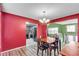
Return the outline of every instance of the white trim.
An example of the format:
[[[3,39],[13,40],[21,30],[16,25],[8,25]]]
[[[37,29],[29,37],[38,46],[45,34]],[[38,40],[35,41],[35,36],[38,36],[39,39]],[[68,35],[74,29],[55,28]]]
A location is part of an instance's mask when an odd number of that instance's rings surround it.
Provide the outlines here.
[[[65,24],[69,24],[78,23],[78,19],[76,18],[74,19],[69,20],[58,22],[54,22],[57,24],[63,24],[61,25]]]
[[[18,49],[26,46],[22,46],[20,47],[19,47],[8,50],[1,52],[1,54],[7,52]]]

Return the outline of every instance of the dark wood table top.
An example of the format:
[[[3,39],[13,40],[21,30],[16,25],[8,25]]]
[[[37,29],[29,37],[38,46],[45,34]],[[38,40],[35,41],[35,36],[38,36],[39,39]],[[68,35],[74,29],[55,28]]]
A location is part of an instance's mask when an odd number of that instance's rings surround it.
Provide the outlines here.
[[[55,38],[48,37],[46,38],[42,38],[41,41],[49,43],[55,42]]]
[[[79,56],[79,43],[71,42],[70,43],[66,45],[61,49],[60,54],[63,56]]]

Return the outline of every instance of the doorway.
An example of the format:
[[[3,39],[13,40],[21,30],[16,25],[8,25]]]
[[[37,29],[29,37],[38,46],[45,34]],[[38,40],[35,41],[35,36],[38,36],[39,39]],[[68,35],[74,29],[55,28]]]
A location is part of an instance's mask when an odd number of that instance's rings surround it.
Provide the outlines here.
[[[26,22],[26,47],[31,46],[37,45],[36,44],[36,42],[37,38],[36,40],[37,36],[37,25],[32,23]]]
[[[56,34],[58,34],[61,41],[61,48],[66,44],[68,44],[73,41],[74,42],[78,42],[78,36],[77,38],[78,33],[77,35],[78,29],[77,31],[78,27],[77,29],[78,25],[78,19],[76,18],[72,19],[71,19],[63,21],[53,23],[48,25],[48,36],[52,37],[51,36],[51,35]]]

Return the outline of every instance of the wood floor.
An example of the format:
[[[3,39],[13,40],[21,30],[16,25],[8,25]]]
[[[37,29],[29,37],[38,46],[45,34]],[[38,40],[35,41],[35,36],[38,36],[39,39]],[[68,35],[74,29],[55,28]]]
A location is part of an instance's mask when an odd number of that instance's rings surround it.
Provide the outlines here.
[[[37,51],[37,46],[36,45],[37,44],[33,45],[27,47],[25,46],[21,48],[15,49],[10,51],[2,52],[0,55],[3,56],[38,56],[36,55]],[[39,56],[41,56],[41,50],[39,53]],[[44,55],[45,56],[47,56],[45,52]],[[52,54],[53,56],[53,51]]]

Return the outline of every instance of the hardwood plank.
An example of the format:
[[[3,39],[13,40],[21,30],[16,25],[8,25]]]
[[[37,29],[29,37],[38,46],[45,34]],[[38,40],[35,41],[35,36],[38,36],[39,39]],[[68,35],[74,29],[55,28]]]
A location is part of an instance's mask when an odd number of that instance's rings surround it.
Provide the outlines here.
[[[0,54],[3,56],[37,56],[37,44],[29,46],[25,47],[27,46],[25,46],[21,48],[16,49],[11,51],[7,51]],[[42,54],[42,51],[39,51],[39,56],[43,55]],[[48,56],[47,55],[44,50],[44,56]],[[53,56],[53,52],[52,50],[52,54]]]
[[[19,50],[15,50],[17,56],[20,56],[19,52],[17,51]]]

